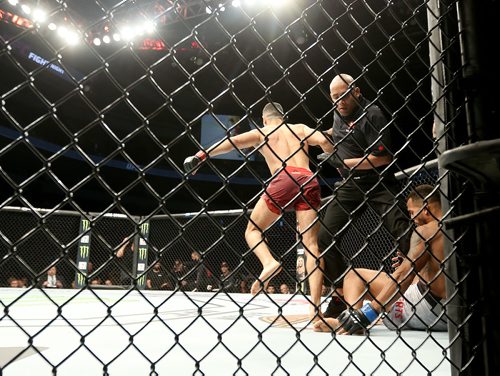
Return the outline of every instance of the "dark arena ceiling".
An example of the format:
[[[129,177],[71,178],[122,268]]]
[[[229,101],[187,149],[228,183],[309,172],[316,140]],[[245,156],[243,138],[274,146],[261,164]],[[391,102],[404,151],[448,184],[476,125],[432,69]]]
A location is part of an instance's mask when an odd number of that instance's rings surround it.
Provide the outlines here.
[[[377,100],[390,119],[398,146],[398,168],[406,168],[433,157],[430,131],[432,124],[425,1],[410,0],[404,1],[369,0],[361,1],[323,0],[157,1],[97,0],[42,1],[11,0],[0,3],[0,56],[2,109],[0,123],[1,202],[5,205],[72,208],[76,205],[83,210],[100,211],[109,208],[125,209],[135,214],[146,214],[159,208],[173,212],[238,208],[247,205],[261,188],[261,180],[269,176],[263,161],[258,158],[245,164],[234,160],[215,160],[187,182],[181,168],[184,158],[200,149],[201,118],[205,115],[232,115],[240,117],[241,126],[260,123],[259,115],[264,104],[272,100],[283,104],[290,122],[301,122],[324,130],[331,126],[333,106],[329,98],[328,85],[334,75],[343,72],[353,75],[366,97]],[[338,176],[328,165],[321,172],[326,195],[329,184]],[[226,177],[230,183],[226,190],[223,183]]]

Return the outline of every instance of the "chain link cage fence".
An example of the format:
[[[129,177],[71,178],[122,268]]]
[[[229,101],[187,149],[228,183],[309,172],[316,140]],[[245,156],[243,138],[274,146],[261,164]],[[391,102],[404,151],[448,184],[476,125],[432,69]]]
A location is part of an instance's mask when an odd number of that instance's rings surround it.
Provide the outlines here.
[[[14,251],[3,245],[4,260],[0,276],[4,286],[9,286],[9,281],[20,280],[26,286],[40,286],[40,277],[56,262],[58,277],[65,288],[78,288],[80,248],[84,251],[85,264],[91,263],[84,271],[89,277],[87,282],[97,288],[105,284],[118,288],[127,288],[133,286],[133,280],[144,274],[137,270],[137,263],[131,242],[134,237],[134,224],[145,222],[143,217],[125,218],[119,215],[90,216],[90,220],[76,212],[37,210],[33,211],[18,207],[6,207],[2,210],[1,230],[6,239],[16,246]],[[220,265],[225,261],[230,267],[238,284],[233,286],[230,292],[240,292],[241,281],[252,282],[259,276],[260,265],[253,253],[248,250],[244,235],[248,220],[240,210],[199,213],[184,213],[154,216],[149,219],[149,231],[147,264],[150,268],[158,261],[170,282],[168,289],[175,289],[179,280],[185,279],[190,283],[185,289],[195,290],[193,270],[199,266],[191,257],[192,252],[199,252],[210,277],[204,281],[215,289],[222,285]],[[382,266],[390,273],[392,251],[392,237],[386,228],[379,226],[380,216],[368,206],[342,238],[341,247],[355,267],[378,269]],[[266,237],[272,251],[282,264],[285,271],[272,282],[277,288],[282,283],[298,289],[302,281],[298,280],[296,274],[297,256],[302,248],[297,238],[295,214],[286,212],[275,227],[271,228]],[[435,159],[422,168],[412,168],[398,174],[403,194],[419,184],[436,184],[438,176],[437,164]],[[176,275],[174,267],[177,260],[182,262],[184,272]],[[92,221],[92,227],[86,231],[81,228],[81,221]],[[38,222],[44,223],[45,232],[38,230]],[[124,251],[120,258],[115,255],[122,247]],[[366,237],[371,234],[371,242],[365,245]],[[81,238],[86,236],[90,239],[82,243]],[[197,287],[207,291],[206,285]],[[328,202],[331,197],[325,197],[324,202]],[[47,220],[38,218],[47,216]]]
[[[328,85],[332,78],[339,73],[350,73],[366,98],[377,103],[389,120],[379,137],[390,132],[394,141],[390,151],[401,191],[394,198],[403,201],[414,186],[426,183],[440,187],[444,222],[449,223],[442,269],[447,285],[447,297],[441,305],[448,321],[449,345],[442,348],[442,360],[453,374],[495,374],[486,366],[491,363],[491,337],[485,341],[477,323],[484,319],[482,295],[474,302],[470,292],[482,279],[473,248],[482,243],[469,241],[470,223],[453,224],[453,217],[471,209],[468,200],[475,192],[467,179],[438,167],[435,159],[470,140],[470,93],[474,93],[474,80],[467,80],[469,92],[463,92],[464,50],[473,55],[471,28],[462,29],[460,19],[468,20],[473,31],[475,7],[459,0],[248,1],[171,0],[119,1],[8,0],[0,3],[1,120],[0,125],[0,285],[25,288],[13,302],[3,304],[4,322],[33,289],[42,291],[51,280],[50,271],[56,268],[56,286],[70,289],[172,290],[176,295],[191,291],[248,292],[249,284],[257,278],[262,266],[246,244],[244,234],[252,208],[270,174],[263,159],[256,151],[246,150],[212,158],[192,177],[181,168],[184,158],[226,136],[233,136],[261,126],[260,111],[271,100],[283,104],[286,119],[322,131],[331,128],[334,111]],[[370,205],[350,223],[339,244],[351,267],[362,267],[390,273],[394,239]],[[284,213],[273,227],[265,232],[265,241],[284,269],[273,281],[276,287],[285,282],[304,297],[309,292],[297,274],[297,259],[302,250],[294,213]],[[319,179],[324,203],[335,197],[340,176],[334,168],[317,160],[320,150],[310,150],[311,167]],[[246,374],[240,360],[233,374]],[[294,370],[278,368],[283,374],[294,374]],[[9,362],[0,369],[9,371]],[[222,274],[226,264],[230,274]],[[201,274],[205,282],[196,284]],[[192,374],[205,374],[198,368]],[[51,364],[58,375],[58,364]]]

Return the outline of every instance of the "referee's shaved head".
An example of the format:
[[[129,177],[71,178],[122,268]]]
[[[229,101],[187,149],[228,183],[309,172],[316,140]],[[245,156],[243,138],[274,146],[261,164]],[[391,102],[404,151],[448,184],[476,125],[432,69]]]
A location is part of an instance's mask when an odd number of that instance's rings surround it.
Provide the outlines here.
[[[283,117],[283,108],[280,103],[275,102],[271,102],[271,103],[266,104],[262,112],[262,117],[270,119],[271,118],[277,118],[282,119]]]

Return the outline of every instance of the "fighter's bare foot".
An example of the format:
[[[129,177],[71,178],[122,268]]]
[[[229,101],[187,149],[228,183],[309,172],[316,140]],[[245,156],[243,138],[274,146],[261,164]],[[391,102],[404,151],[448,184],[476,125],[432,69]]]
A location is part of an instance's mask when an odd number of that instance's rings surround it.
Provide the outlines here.
[[[339,324],[339,320],[332,318],[324,318],[315,322],[313,326],[313,330],[319,332],[330,332],[334,331],[338,328]]]
[[[252,284],[250,294],[255,295],[261,291],[266,289],[271,279],[277,275],[281,271],[281,267],[280,263],[274,260],[274,261],[264,266],[262,271],[257,280]]]
[[[310,304],[309,309],[309,320],[314,323],[321,319],[322,315],[321,309],[319,309],[315,306],[312,304]]]

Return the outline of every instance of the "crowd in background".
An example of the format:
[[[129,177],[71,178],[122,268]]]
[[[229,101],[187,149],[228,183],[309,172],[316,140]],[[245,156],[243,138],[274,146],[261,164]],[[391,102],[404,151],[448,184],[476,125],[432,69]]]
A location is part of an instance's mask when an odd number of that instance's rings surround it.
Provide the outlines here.
[[[249,293],[251,285],[256,278],[252,275],[245,275],[233,270],[227,261],[222,261],[218,271],[213,271],[203,263],[200,253],[193,250],[190,261],[175,259],[170,267],[166,266],[163,262],[156,261],[147,273],[146,282],[146,289],[153,290],[174,290],[207,292],[211,291],[215,292],[220,290],[233,293]],[[19,288],[25,288],[34,285],[41,288],[75,288],[75,280],[67,282],[57,274],[57,266],[52,266],[34,283],[27,278],[10,277],[6,282],[6,287]],[[91,277],[88,282],[90,286],[113,287],[125,287],[130,286],[132,282],[131,273],[122,270],[116,271],[107,277],[92,276],[94,271],[93,264],[89,262],[87,268],[87,274]],[[290,294],[296,291],[298,286],[291,277],[288,282],[280,281],[278,277],[276,282],[269,284],[266,289],[267,294]],[[325,287],[323,295],[327,295],[330,291]]]

